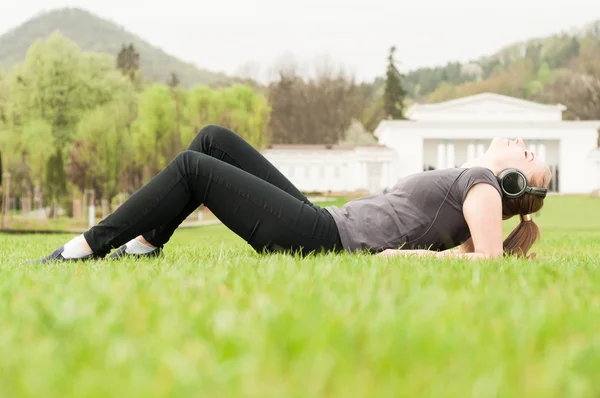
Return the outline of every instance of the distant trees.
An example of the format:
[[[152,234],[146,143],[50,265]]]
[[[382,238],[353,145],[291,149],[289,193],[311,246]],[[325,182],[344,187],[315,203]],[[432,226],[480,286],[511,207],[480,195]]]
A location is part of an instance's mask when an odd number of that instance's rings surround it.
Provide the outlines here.
[[[570,69],[562,72],[553,84],[549,85],[542,94],[542,98],[547,101],[556,103],[559,102],[567,106],[565,117],[569,119],[594,120],[600,120],[600,42],[582,50],[581,54],[571,65]]]
[[[209,123],[222,124],[234,130],[260,149],[268,143],[270,108],[265,95],[248,86],[239,85],[218,89],[201,86],[187,89],[180,86],[177,74],[173,73],[166,85],[158,84],[143,86],[138,74],[140,58],[132,44],[123,47],[115,60],[108,56],[84,53],[71,41],[56,34],[32,45],[24,62],[10,73],[0,76],[0,150],[4,155],[5,168],[15,174],[13,193],[31,197],[36,187],[45,195],[47,203],[68,205],[69,198],[90,188],[95,190],[97,198],[111,199],[120,192],[132,193],[175,156],[183,150],[202,126]]]
[[[361,102],[359,96],[359,89],[352,78],[348,76],[342,71],[335,71],[329,67],[322,68],[316,77],[311,79],[300,77],[295,71],[295,67],[280,70],[278,79],[268,87],[268,99],[272,108],[270,124],[273,143],[299,144],[335,144],[342,138],[355,117],[361,113]]]
[[[482,74],[463,73],[463,65],[457,62],[449,62],[444,66],[419,68],[407,73],[403,80],[403,84],[407,92],[407,96],[414,98],[421,98],[433,92],[437,89],[443,86],[457,86],[465,82],[476,81],[489,76],[499,63],[488,63],[481,65]]]
[[[4,146],[11,148],[12,162],[26,158],[29,163],[33,184],[41,187],[42,191],[55,198],[63,193],[66,185],[66,174],[48,170],[63,165],[64,157],[68,152],[76,137],[78,124],[86,112],[110,102],[128,90],[127,83],[111,66],[109,57],[81,53],[77,46],[55,33],[45,41],[39,41],[32,45],[23,64],[16,68],[12,74],[7,76],[8,96],[8,113],[4,122],[7,138]],[[62,188],[56,191],[57,186]]]
[[[447,83],[442,84],[437,90],[432,93],[427,97],[426,102],[439,102],[461,97],[473,95],[485,92],[489,92],[522,98],[528,98],[527,91],[528,84],[535,75],[536,72],[532,62],[525,61],[520,63],[515,63],[505,70],[485,80],[468,82],[457,86]]]
[[[556,72],[568,69],[590,42],[598,42],[600,38],[594,34],[593,26],[586,34],[559,34],[545,38],[531,40],[506,47],[492,55],[482,57],[464,64],[456,62],[450,62],[443,66],[417,68],[407,73],[404,80],[404,85],[408,96],[423,102],[428,102],[438,98],[454,98],[461,95],[464,91],[461,86],[469,87],[469,91],[484,92],[484,86],[489,86],[486,80],[493,80],[502,75],[510,75],[520,68],[527,67],[533,70],[525,85],[530,86],[522,91],[525,98],[536,99],[541,92],[542,88],[551,82],[544,83],[538,79],[537,72],[544,66],[555,78]],[[473,73],[474,67],[478,67],[477,73]],[[481,88],[477,85],[482,82]]]

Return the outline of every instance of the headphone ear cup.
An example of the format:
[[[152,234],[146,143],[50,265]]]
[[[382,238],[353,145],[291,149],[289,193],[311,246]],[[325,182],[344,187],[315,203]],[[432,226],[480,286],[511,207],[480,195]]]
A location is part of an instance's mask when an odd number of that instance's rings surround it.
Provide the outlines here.
[[[525,193],[528,183],[525,175],[521,171],[517,169],[512,168],[503,170],[498,176],[501,189],[505,197],[513,199],[521,197]]]

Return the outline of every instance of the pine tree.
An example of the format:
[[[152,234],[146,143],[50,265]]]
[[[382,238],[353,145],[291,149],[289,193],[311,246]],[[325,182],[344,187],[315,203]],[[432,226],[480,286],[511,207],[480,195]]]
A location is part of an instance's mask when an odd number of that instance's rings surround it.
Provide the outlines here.
[[[178,76],[175,72],[171,72],[171,75],[167,82],[167,85],[172,88],[175,88],[179,86],[180,84],[180,80]]]
[[[405,119],[404,112],[404,99],[406,95],[406,92],[403,87],[403,75],[398,70],[395,65],[394,55],[396,50],[395,46],[392,46],[389,53],[384,95],[384,109],[387,116],[392,119]]]
[[[121,49],[117,57],[117,68],[122,71],[122,73],[129,77],[134,82],[138,74],[139,68],[140,56],[133,45],[134,44],[125,45],[123,44]]]

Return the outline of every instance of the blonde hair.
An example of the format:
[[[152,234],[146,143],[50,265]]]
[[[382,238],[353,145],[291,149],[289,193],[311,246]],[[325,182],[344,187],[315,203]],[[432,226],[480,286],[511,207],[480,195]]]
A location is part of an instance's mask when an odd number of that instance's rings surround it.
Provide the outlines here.
[[[523,257],[531,259],[535,258],[536,254],[534,253],[528,255],[528,252],[535,242],[540,239],[541,233],[539,227],[533,220],[525,221],[521,218],[520,222],[517,226],[508,236],[503,243],[504,254],[519,257]],[[540,197],[528,194],[526,194],[521,197],[516,199],[510,199],[503,197],[502,204],[503,219],[507,219],[517,215],[522,216],[536,213],[543,207],[544,199]],[[531,186],[547,188],[550,182],[552,174],[548,167],[543,176],[532,176],[527,180]]]

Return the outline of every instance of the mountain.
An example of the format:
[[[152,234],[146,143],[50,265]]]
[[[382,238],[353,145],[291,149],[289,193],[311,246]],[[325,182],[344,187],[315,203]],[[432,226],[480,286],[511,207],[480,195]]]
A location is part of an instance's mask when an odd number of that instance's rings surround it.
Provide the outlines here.
[[[47,37],[57,31],[77,44],[83,51],[90,52],[106,53],[116,56],[120,50],[123,44],[133,44],[140,55],[140,66],[146,78],[150,80],[164,82],[170,77],[171,72],[175,72],[178,76],[182,85],[188,86],[198,84],[216,85],[227,84],[230,80],[226,75],[202,69],[173,57],[162,50],[150,44],[134,34],[127,31],[121,26],[78,8],[64,8],[40,14],[0,37],[0,66],[8,66],[23,61],[28,49],[35,40]]]

